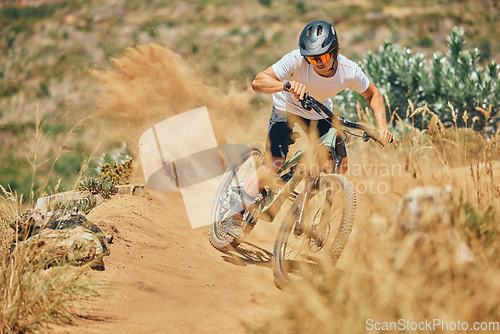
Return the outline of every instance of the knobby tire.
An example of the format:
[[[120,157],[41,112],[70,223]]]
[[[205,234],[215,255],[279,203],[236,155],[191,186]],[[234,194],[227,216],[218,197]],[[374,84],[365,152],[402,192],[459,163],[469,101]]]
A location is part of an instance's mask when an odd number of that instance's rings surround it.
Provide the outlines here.
[[[255,225],[255,221],[248,222],[243,227],[243,238],[236,238],[221,231],[221,222],[228,214],[224,209],[223,204],[224,196],[228,193],[229,189],[234,182],[243,180],[238,180],[240,170],[251,157],[256,157],[254,167],[257,168],[262,164],[265,150],[265,144],[261,142],[250,143],[237,159],[234,159],[228,167],[215,197],[212,207],[212,215],[213,223],[209,225],[208,234],[209,240],[212,246],[218,250],[225,252],[236,248],[252,230]],[[245,213],[244,218],[247,213]]]
[[[322,176],[318,193],[315,198],[319,200],[317,213],[312,203],[304,200],[305,192],[301,193],[294,201],[286,214],[281,226],[275,243],[273,255],[274,259],[273,268],[275,283],[279,288],[283,288],[291,282],[303,279],[313,273],[320,271],[323,265],[335,265],[342,253],[346,245],[353,226],[356,208],[356,199],[354,189],[351,183],[342,175],[329,174]],[[296,224],[301,206],[304,206],[303,214],[301,222],[302,234],[297,233]],[[321,231],[314,232],[315,228],[322,225]],[[325,198],[324,202],[318,196],[324,193]],[[324,224],[317,223],[322,219],[327,219]],[[325,207],[329,213],[323,212]],[[328,189],[332,189],[328,195],[328,193]]]

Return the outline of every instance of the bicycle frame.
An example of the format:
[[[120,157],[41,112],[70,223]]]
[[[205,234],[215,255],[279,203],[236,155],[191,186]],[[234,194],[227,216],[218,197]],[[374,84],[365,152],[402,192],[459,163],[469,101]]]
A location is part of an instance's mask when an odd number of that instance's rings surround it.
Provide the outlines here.
[[[294,191],[300,182],[307,176],[305,185],[306,189],[312,189],[311,184],[319,175],[313,177],[310,173],[294,172],[290,180],[276,192],[270,191],[264,200],[261,208],[260,213],[265,215],[259,215],[259,218],[268,221],[272,221],[276,214],[287,199],[290,198],[294,199],[297,195]],[[336,128],[330,128],[328,132],[319,139],[319,147],[324,146],[332,149],[330,150],[334,156],[335,172],[338,172],[341,160],[336,153],[335,148],[336,144],[337,132]],[[298,166],[304,160],[305,152],[303,151],[298,151],[293,157],[283,163],[282,167],[278,171],[275,176],[279,177],[284,172],[289,169]]]
[[[306,191],[305,198],[308,197],[315,185],[312,188],[310,184],[318,179],[319,174],[314,176],[309,173],[299,172],[294,172],[290,180],[282,187],[277,192],[269,191],[268,192],[261,204],[260,211],[258,218],[272,222],[287,198],[295,199],[298,194],[294,190],[307,174],[306,185],[305,183]],[[323,113],[343,127],[350,128],[363,131],[362,139],[366,142],[371,139],[383,146],[384,146],[374,131],[360,124],[347,121],[344,117],[335,115],[324,105],[306,93],[301,101],[302,107],[306,110],[314,109],[318,114],[324,117]],[[319,147],[324,146],[330,149],[334,163],[333,173],[338,173],[342,161],[335,151],[338,130],[333,126],[326,134],[319,139]],[[299,151],[290,159],[284,162],[282,166],[275,175],[280,178],[281,173],[295,166],[299,166],[299,164],[304,158],[304,151]],[[255,217],[248,217],[255,220]]]

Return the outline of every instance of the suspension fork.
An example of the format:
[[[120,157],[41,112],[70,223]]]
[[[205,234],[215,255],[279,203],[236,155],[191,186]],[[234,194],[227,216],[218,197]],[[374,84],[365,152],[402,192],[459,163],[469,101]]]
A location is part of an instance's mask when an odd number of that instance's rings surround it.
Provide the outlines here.
[[[303,232],[301,224],[302,222],[303,215],[305,204],[307,200],[309,192],[307,190],[304,194],[303,198],[299,204],[298,205],[297,210],[297,214],[294,229],[294,234],[298,236],[300,236]]]
[[[297,207],[297,214],[294,229],[294,235],[300,236],[304,232],[302,226],[302,220],[307,201],[311,199],[315,194],[311,188],[316,187],[318,179],[312,178],[310,175],[306,180],[305,186],[304,195]]]
[[[322,206],[322,210],[319,223],[315,225],[313,229],[308,233],[310,233],[310,237],[314,240],[318,247],[323,247],[325,241],[323,237],[325,233],[329,227],[329,220],[332,207],[333,203],[333,196],[334,194],[333,189],[333,185],[328,185],[328,183],[325,187],[325,201]],[[320,183],[322,181],[320,178]]]
[[[299,236],[306,233],[308,237],[317,244],[320,248],[324,246],[324,240],[323,240],[325,232],[329,227],[329,220],[330,212],[333,204],[332,191],[328,185],[325,190],[325,202],[322,207],[322,211],[319,220],[316,224],[310,226],[307,224],[304,230],[303,221],[304,213],[306,209],[307,202],[317,195],[317,191],[312,190],[312,188],[321,188],[320,184],[322,181],[320,177],[316,179],[308,179],[309,187],[307,187],[303,197],[297,208],[297,213],[294,230],[294,235]]]

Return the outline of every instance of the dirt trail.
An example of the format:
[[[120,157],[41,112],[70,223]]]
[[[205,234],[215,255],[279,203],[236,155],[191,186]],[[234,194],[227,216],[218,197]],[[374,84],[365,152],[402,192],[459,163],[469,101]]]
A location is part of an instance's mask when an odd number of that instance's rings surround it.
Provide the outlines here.
[[[261,318],[279,311],[283,293],[274,286],[270,260],[273,242],[279,225],[260,224],[253,232],[253,238],[238,253],[224,254],[215,250],[209,243],[206,228],[191,229],[184,204],[180,192],[158,192],[147,190],[145,196],[116,196],[95,208],[88,217],[106,231],[115,230],[110,256],[105,258],[105,271],[91,273],[97,280],[107,282],[112,288],[106,291],[110,298],[91,305],[90,320],[82,320],[73,327],[61,328],[62,332],[79,332],[100,333],[105,332],[132,333],[245,333],[245,324],[255,324]],[[235,135],[243,143],[255,133],[239,132],[235,115],[248,109],[252,94],[230,91],[221,95],[203,82],[181,58],[169,50],[156,44],[127,49],[124,56],[112,60],[113,68],[94,73],[104,86],[97,115],[107,136],[121,140],[126,138],[133,155],[138,157],[138,139],[143,132],[155,124],[181,112],[207,105],[219,143],[234,142]],[[134,183],[145,183],[139,166]],[[264,120],[261,129],[265,131],[267,126]],[[101,119],[112,119],[109,125]]]
[[[93,277],[110,285],[110,289],[103,291],[108,297],[92,304],[86,319],[79,321],[73,326],[59,329],[61,333],[225,333],[245,333],[245,324],[255,324],[263,317],[267,317],[279,312],[285,294],[274,286],[270,264],[274,227],[263,224],[254,230],[256,236],[237,253],[225,254],[217,251],[209,244],[205,228],[191,230],[180,194],[148,191],[144,196],[119,195],[94,209],[88,217],[108,232],[113,231],[114,237],[110,256],[105,258],[105,271],[92,273]]]
[[[227,254],[216,251],[209,243],[206,228],[191,230],[180,192],[155,192],[147,189],[144,196],[118,195],[98,206],[88,217],[107,232],[113,231],[114,239],[110,246],[111,255],[105,258],[105,271],[91,273],[94,278],[110,285],[110,289],[104,291],[109,297],[90,304],[88,313],[73,326],[52,328],[52,333],[245,333],[248,326],[255,327],[283,311],[288,294],[274,287],[271,266],[272,250],[280,219],[275,219],[274,223],[259,222],[239,251]],[[114,119],[112,129],[107,130],[108,135],[128,139],[135,157],[138,151],[137,144],[139,135],[152,125],[175,114],[207,104],[218,143],[244,143],[265,138],[268,114],[250,115],[247,111],[251,95],[231,92],[214,102],[214,91],[202,85],[196,77],[184,75],[189,68],[168,50],[152,44],[136,50],[129,50],[125,56],[114,61],[115,69],[98,75],[105,84],[107,93],[103,95],[100,116]],[[348,177],[354,184],[358,198],[357,216],[354,231],[338,266],[345,269],[353,265],[349,261],[358,228],[374,228],[370,223],[377,212],[388,213],[406,191],[416,185],[427,184],[439,184],[454,180],[440,168],[423,168],[424,173],[435,174],[415,179],[405,170],[404,158],[395,159],[373,145],[353,149],[349,160],[354,172]],[[237,123],[237,110],[245,115],[244,122]],[[377,164],[388,164],[393,170],[377,169]],[[144,183],[144,177],[137,176],[133,183]],[[356,165],[361,167],[362,176],[356,176]],[[383,156],[378,162],[373,159],[379,155]],[[246,124],[255,124],[251,131]],[[137,113],[137,106],[141,106],[141,113]],[[383,229],[388,226],[376,226]]]
[[[94,271],[90,274],[99,281],[106,283],[111,287],[104,292],[108,297],[91,304],[81,319],[72,326],[57,328],[56,333],[245,333],[248,327],[254,328],[272,317],[281,315],[289,294],[274,287],[271,265],[273,243],[280,223],[279,216],[272,224],[260,221],[238,252],[226,253],[217,252],[209,243],[206,228],[191,229],[180,192],[158,192],[146,189],[144,196],[117,195],[97,207],[89,214],[89,218],[107,233],[112,233],[111,255],[105,258],[105,271]],[[381,212],[389,213],[402,195],[411,188],[422,183],[422,179],[415,179],[403,171],[401,175],[381,176],[375,175],[350,178],[356,188],[361,189],[373,180],[378,184],[387,183],[387,193],[357,192],[358,206],[355,228],[345,251],[337,266],[345,271],[354,264],[350,261],[359,228],[389,228],[373,225],[373,213]],[[443,170],[437,169],[424,178],[426,184],[441,183],[455,179],[454,174],[466,174],[467,170],[457,169],[447,173],[443,180]]]
[[[276,315],[281,315],[288,294],[274,287],[271,264],[273,244],[280,222],[279,216],[272,224],[261,220],[238,252],[222,253],[216,250],[208,243],[207,228],[191,229],[180,192],[157,192],[146,188],[144,196],[117,195],[93,209],[88,217],[106,233],[111,233],[114,237],[110,245],[111,255],[104,258],[105,270],[101,272],[94,271],[90,274],[94,278],[111,286],[103,292],[107,297],[89,305],[83,316],[74,326],[57,328],[57,333],[102,333],[106,332],[129,333],[245,333],[248,325],[255,326]],[[373,196],[360,194],[358,210],[368,212],[367,206],[372,205]],[[397,197],[392,190],[384,198],[393,204]],[[344,257],[338,266],[349,266]]]

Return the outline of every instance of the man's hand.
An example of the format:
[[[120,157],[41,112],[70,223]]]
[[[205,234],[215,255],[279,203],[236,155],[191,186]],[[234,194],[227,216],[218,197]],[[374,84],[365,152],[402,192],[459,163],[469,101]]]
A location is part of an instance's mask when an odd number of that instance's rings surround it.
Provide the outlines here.
[[[378,88],[377,89],[371,82],[365,92],[361,93],[366,99],[375,117],[378,129],[379,135],[380,140],[390,144],[393,140],[393,136],[388,130],[387,122],[386,118],[384,101],[380,92]]]
[[[391,132],[390,132],[386,129],[382,130],[379,130],[379,138],[386,143],[392,143],[393,139],[393,136]]]
[[[290,87],[287,91],[291,92],[298,100],[302,100],[306,91],[306,86],[298,82],[294,81],[289,81]]]

